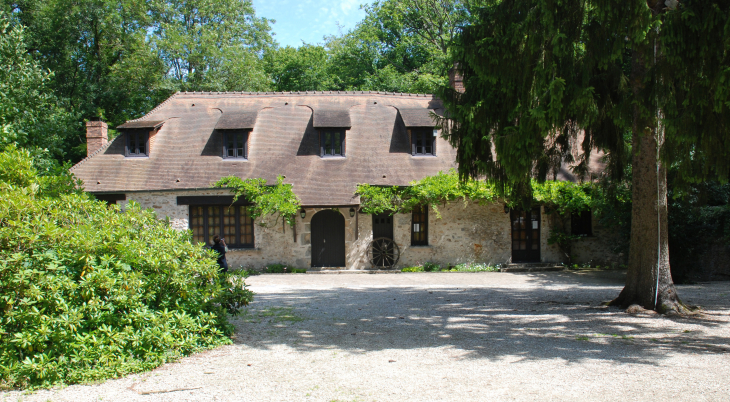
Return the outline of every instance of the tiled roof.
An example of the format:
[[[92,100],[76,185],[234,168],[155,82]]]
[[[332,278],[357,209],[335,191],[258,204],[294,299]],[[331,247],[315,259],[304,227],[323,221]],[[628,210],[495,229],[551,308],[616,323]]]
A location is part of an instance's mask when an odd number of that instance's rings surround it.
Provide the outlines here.
[[[119,137],[72,168],[72,172],[84,181],[86,190],[92,192],[124,192],[207,188],[221,177],[233,175],[243,178],[263,178],[273,183],[278,175],[285,176],[304,205],[351,205],[360,202],[354,193],[357,184],[402,185],[455,167],[455,151],[443,138],[436,138],[436,157],[413,157],[404,119],[399,110],[406,111],[407,118],[426,126],[431,112],[442,114],[442,102],[432,95],[350,91],[311,92],[257,93],[183,92],[175,94],[142,118],[125,123],[134,126],[165,122],[151,140],[149,158],[124,158],[124,136]],[[216,126],[250,125],[251,119],[255,122],[250,136],[248,161],[222,159],[222,135],[215,130]],[[320,158],[315,116],[322,116],[326,122],[316,121],[322,127],[350,123],[346,136],[346,156],[342,158]]]

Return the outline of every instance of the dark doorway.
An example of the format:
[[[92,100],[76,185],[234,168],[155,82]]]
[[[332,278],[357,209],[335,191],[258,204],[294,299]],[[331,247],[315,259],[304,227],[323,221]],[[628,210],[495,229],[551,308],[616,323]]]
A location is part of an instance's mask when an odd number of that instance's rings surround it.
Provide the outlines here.
[[[393,216],[387,213],[377,214],[373,215],[373,238],[375,239],[383,237],[388,239],[393,240]]]
[[[341,213],[332,210],[324,210],[316,213],[312,218],[311,223],[311,267],[343,267],[346,265],[345,260],[345,220]]]
[[[512,262],[540,262],[540,208],[535,206],[531,211],[515,210],[511,210],[512,242]]]

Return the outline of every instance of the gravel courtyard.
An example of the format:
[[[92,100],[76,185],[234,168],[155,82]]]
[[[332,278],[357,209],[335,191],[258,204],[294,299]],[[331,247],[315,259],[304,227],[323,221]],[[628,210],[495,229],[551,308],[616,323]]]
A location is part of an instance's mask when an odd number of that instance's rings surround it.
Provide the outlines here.
[[[624,280],[623,274],[617,270],[539,273],[429,273],[357,275],[264,275],[248,278],[249,287],[257,293],[255,301],[235,322],[238,329],[234,344],[192,356],[152,371],[94,385],[79,385],[49,391],[0,393],[0,399],[10,401],[479,401],[521,400],[638,401],[649,400],[730,401],[730,282],[678,286],[683,301],[704,307],[702,315],[692,318],[667,318],[649,314],[630,315],[616,308],[606,308],[600,304],[618,295]]]

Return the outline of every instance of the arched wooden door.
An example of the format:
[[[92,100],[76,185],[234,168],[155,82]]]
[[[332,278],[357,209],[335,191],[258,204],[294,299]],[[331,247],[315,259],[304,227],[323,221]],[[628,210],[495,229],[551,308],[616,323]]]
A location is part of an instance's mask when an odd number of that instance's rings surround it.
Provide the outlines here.
[[[345,220],[341,213],[331,210],[324,210],[316,213],[312,218],[311,223],[311,267],[345,267]]]

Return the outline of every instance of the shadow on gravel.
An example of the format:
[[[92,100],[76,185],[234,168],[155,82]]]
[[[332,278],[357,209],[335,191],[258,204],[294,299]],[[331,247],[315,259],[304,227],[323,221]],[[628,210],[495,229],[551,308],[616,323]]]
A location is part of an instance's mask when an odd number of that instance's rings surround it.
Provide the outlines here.
[[[254,348],[264,349],[283,344],[302,352],[324,349],[337,349],[353,353],[394,349],[435,348],[452,348],[456,359],[497,359],[508,357],[519,360],[563,359],[572,362],[595,359],[626,363],[657,365],[669,354],[730,354],[730,301],[720,293],[730,291],[730,283],[716,286],[710,296],[703,286],[680,287],[680,295],[713,309],[697,318],[667,318],[646,314],[631,316],[618,309],[604,307],[600,304],[616,296],[623,283],[612,278],[575,288],[556,290],[544,289],[554,283],[567,284],[559,275],[530,275],[531,279],[541,284],[544,288],[475,288],[357,287],[322,289],[296,289],[258,295],[246,314],[234,321],[238,328],[236,342]]]

